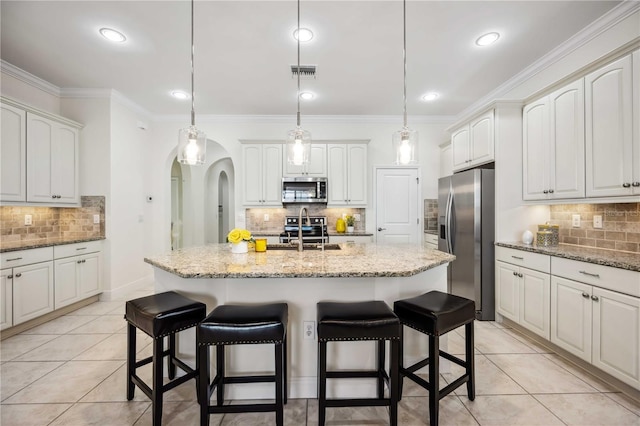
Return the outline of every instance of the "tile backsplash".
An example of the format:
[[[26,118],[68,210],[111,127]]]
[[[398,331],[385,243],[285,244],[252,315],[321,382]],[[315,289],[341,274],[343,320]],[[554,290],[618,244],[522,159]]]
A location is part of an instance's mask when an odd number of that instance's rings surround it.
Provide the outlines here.
[[[10,206],[0,206],[0,234],[2,245],[23,242],[45,242],[49,240],[70,240],[105,236],[105,196],[81,196],[81,207],[68,208],[60,207]],[[100,224],[93,224],[93,214],[100,214]],[[25,215],[32,215],[32,225],[25,225]]]
[[[424,231],[437,231],[438,211],[438,199],[424,199]]]
[[[550,206],[550,222],[560,226],[560,243],[619,250],[631,252],[640,252],[640,203],[619,203],[617,204],[586,204],[554,205]],[[596,214],[602,216],[602,229],[593,227],[593,218]],[[581,227],[572,228],[572,217],[575,213],[580,215]]]
[[[286,208],[256,208],[246,209],[245,213],[246,221],[246,228],[255,233],[263,232],[266,233],[279,233],[283,231],[284,224],[286,216],[298,216],[300,210],[300,206],[290,206]],[[328,232],[335,231],[336,227],[336,221],[344,214],[360,214],[361,217],[359,222],[355,222],[355,232],[366,232],[366,208],[327,208],[323,206],[319,206],[309,205],[309,216],[326,216]],[[269,221],[264,221],[264,214],[269,214]]]

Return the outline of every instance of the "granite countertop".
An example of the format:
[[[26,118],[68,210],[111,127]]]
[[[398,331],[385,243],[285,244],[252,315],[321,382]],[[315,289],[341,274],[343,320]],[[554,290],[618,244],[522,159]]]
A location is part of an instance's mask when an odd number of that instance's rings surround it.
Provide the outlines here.
[[[145,262],[183,278],[283,278],[364,277],[408,277],[453,261],[455,256],[417,245],[385,245],[344,243],[339,245],[340,250],[310,250],[304,251],[268,249],[264,254],[251,251],[245,254],[231,254],[229,244],[214,244],[177,250],[161,255],[145,258]]]
[[[371,236],[374,234],[364,231],[355,231],[352,233],[339,233],[334,230],[327,231],[327,235],[332,236]],[[258,231],[256,232],[252,232],[253,237],[260,237],[279,236],[283,231]]]
[[[59,238],[43,240],[34,240],[14,242],[2,243],[0,246],[0,253],[22,250],[39,248],[86,242],[92,241],[105,240],[106,238],[102,236],[98,237],[76,238],[75,239],[65,238]]]
[[[640,253],[635,253],[611,250],[593,248],[563,244],[557,246],[551,247],[538,246],[534,244],[529,245],[519,242],[496,242],[497,246],[510,248],[553,256],[602,265],[635,271],[640,271]]]

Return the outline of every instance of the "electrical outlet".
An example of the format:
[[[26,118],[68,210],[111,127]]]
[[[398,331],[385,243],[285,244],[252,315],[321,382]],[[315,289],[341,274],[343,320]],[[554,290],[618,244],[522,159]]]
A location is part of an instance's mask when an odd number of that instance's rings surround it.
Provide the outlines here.
[[[270,221],[269,220],[269,214],[267,213],[265,213],[263,217],[263,221],[266,222]]]
[[[100,215],[98,214],[94,214],[93,217],[93,223],[95,224],[99,224],[100,222]]]
[[[572,216],[572,227],[580,227],[581,225],[581,219],[579,214],[575,214],[573,215]]]
[[[354,216],[354,220],[357,222],[358,222],[362,219],[361,218],[360,214],[355,213],[353,216]]]
[[[24,216],[24,225],[28,226],[32,225],[32,215],[28,214]]]
[[[596,228],[602,228],[603,226],[602,220],[602,216],[600,215],[594,215],[593,218],[593,227]]]
[[[304,321],[303,324],[303,339],[308,340],[314,340],[315,338],[315,321]]]

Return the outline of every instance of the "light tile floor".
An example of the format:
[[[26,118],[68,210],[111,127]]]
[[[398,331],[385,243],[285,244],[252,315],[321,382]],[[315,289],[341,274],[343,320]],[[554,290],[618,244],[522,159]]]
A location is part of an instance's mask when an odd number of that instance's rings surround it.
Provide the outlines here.
[[[133,401],[127,402],[125,392],[126,326],[123,318],[124,300],[96,303],[0,342],[0,425],[94,425],[151,425],[151,404],[141,391],[137,390]],[[494,322],[476,322],[476,400],[469,402],[463,386],[440,402],[440,424],[445,425],[640,425],[640,405],[605,383],[588,374],[514,331]],[[195,386],[184,384],[167,393],[164,398],[163,425],[199,425],[199,412],[195,397]],[[404,425],[428,425],[427,392],[407,379],[399,411],[399,424]],[[386,408],[327,409],[327,425],[387,425],[388,417]],[[317,400],[293,399],[285,406],[286,425],[317,425]],[[211,425],[274,425],[273,413],[211,415]],[[448,334],[450,353],[464,354],[463,329]],[[140,357],[151,354],[150,339],[140,333],[138,346]],[[442,384],[455,379],[462,369],[454,365],[451,372],[441,374]],[[126,298],[145,296],[150,291],[141,291]],[[141,373],[146,380],[150,380],[150,370]]]

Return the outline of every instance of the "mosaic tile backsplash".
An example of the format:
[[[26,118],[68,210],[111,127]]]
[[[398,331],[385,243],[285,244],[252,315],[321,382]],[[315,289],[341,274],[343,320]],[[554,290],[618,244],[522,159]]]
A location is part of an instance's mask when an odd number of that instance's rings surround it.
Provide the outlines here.
[[[438,217],[438,199],[424,199],[424,231],[437,231]]]
[[[2,244],[10,244],[20,242],[47,242],[47,240],[72,240],[84,238],[105,237],[105,196],[81,196],[81,207],[68,208],[58,207],[12,206],[0,206],[0,235]],[[93,214],[100,214],[100,224],[93,224]],[[32,215],[32,225],[25,225],[25,215]]]
[[[300,206],[290,206],[286,208],[266,208],[262,209],[258,208],[246,209],[246,225],[248,229],[255,233],[261,232],[266,233],[279,233],[283,231],[284,224],[286,216],[298,216],[300,210]],[[361,218],[360,222],[355,222],[354,232],[362,232],[366,231],[366,208],[328,208],[321,206],[316,206],[310,205],[309,210],[309,216],[327,216],[327,228],[329,232],[336,230],[336,221],[344,214],[354,215],[355,214],[360,214]],[[264,214],[269,214],[269,221],[264,221]]]
[[[633,252],[640,252],[640,203],[620,203],[616,204],[588,204],[554,205],[550,206],[550,222],[560,225],[560,243]],[[602,229],[593,228],[593,215],[602,215]],[[581,226],[577,228],[572,227],[572,218],[573,214],[580,214]]]

